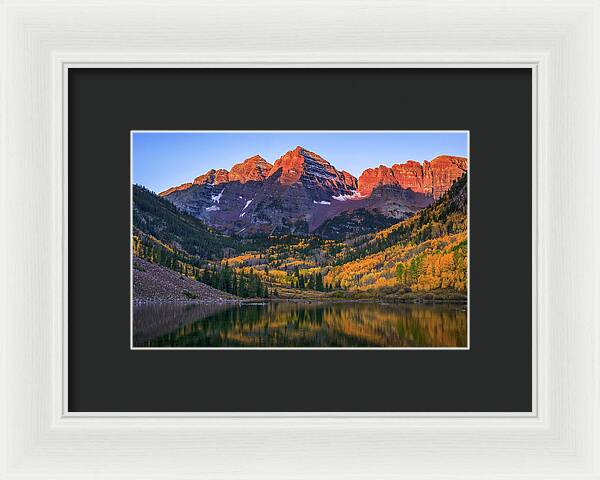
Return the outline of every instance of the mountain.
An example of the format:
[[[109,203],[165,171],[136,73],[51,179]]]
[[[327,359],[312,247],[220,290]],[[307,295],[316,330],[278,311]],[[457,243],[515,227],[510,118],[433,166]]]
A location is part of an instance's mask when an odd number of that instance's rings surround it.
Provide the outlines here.
[[[464,298],[467,288],[468,250],[467,175],[465,174],[452,185],[450,189],[433,204],[409,218],[392,226],[357,240],[354,245],[337,258],[337,265],[328,270],[324,278],[325,283],[339,282],[342,288],[362,292],[393,293],[397,295],[405,295],[409,298],[416,292],[441,291],[455,292],[455,299]]]
[[[272,165],[257,154],[232,167],[230,171],[223,169],[212,169],[196,178],[193,182],[170,188],[160,194],[180,209],[224,233],[245,236],[257,235],[292,234],[304,235],[315,232],[331,237],[342,238],[352,234],[373,232],[382,227],[409,217],[432,203],[450,188],[452,182],[461,176],[467,168],[467,160],[461,157],[441,156],[422,164],[412,161],[389,168],[384,166],[365,170],[358,179],[346,171],[337,169],[321,156],[298,145],[280,157]]]
[[[443,195],[451,186],[454,181],[462,176],[467,170],[467,158],[443,155],[434,158],[431,162],[425,160],[423,164],[410,160],[403,164],[395,164],[390,168],[383,165],[365,170],[358,179],[358,190],[361,195],[366,196],[370,195],[374,188],[381,185],[394,185],[431,196],[436,199]]]
[[[154,256],[166,257],[175,249],[183,251],[190,255],[197,256],[203,259],[219,258],[240,251],[243,243],[221,234],[193,216],[180,211],[169,201],[138,185],[133,185],[133,222],[134,240],[140,243],[138,247],[154,251]]]
[[[387,218],[361,209],[351,212],[346,212],[333,219],[321,225],[311,237],[274,236],[236,256],[228,258],[221,263],[237,271],[253,271],[272,289],[292,289],[288,296],[297,298],[313,290],[329,292],[334,296],[357,298],[388,298],[406,302],[418,301],[463,302],[466,298],[468,249],[467,245],[468,211],[467,176],[465,173],[449,190],[431,205],[421,210],[409,218],[386,228]],[[328,231],[340,227],[356,230],[346,241],[335,240],[339,232]],[[378,229],[375,233],[364,234],[364,222],[376,224]],[[298,288],[304,292],[299,295]]]
[[[456,234],[462,232],[467,232],[468,196],[467,190],[468,186],[467,174],[463,174],[458,180],[454,182],[450,189],[432,205],[418,212],[412,217],[373,234],[356,239],[350,249],[339,259],[339,263],[346,263],[351,259],[361,257],[382,251],[391,246],[397,244],[405,245],[410,244],[416,245],[443,236]]]
[[[386,216],[376,211],[370,211],[364,208],[360,208],[353,210],[344,212],[322,223],[313,233],[323,238],[332,240],[371,233],[371,232],[383,229],[397,223],[397,219]]]
[[[196,185],[211,185],[213,186],[225,183],[236,182],[245,183],[251,181],[262,181],[267,177],[273,166],[258,154],[247,159],[240,163],[234,165],[230,171],[223,169],[216,170],[212,169],[196,178],[193,183]],[[193,185],[191,184],[185,184],[179,187],[174,187],[178,190],[183,190]],[[167,195],[164,191],[161,195]]]
[[[229,181],[238,181],[241,183],[245,183],[249,181],[263,181],[269,174],[273,167],[272,165],[259,155],[256,155],[245,160],[244,162],[234,165],[229,173]]]
[[[276,161],[269,176],[271,182],[286,186],[300,183],[307,189],[312,191],[316,199],[321,198],[327,200],[336,195],[352,195],[357,184],[356,178],[347,172],[340,172],[326,160],[317,154],[298,146],[293,150],[289,151]]]

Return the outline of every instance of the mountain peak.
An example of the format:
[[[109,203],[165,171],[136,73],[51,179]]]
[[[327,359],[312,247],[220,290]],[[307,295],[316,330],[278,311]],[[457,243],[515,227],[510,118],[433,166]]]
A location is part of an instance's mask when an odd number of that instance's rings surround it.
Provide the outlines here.
[[[229,172],[225,169],[211,169],[204,174],[199,176],[194,179],[193,184],[200,185],[205,184],[209,184],[216,185],[221,183],[225,183],[229,181]]]
[[[332,197],[351,195],[355,192],[357,185],[357,179],[347,172],[339,171],[325,159],[316,153],[308,150],[301,146],[297,146],[276,160],[269,176],[270,182],[285,186],[301,185],[315,202],[329,202]]]
[[[276,172],[280,172],[279,179],[279,183],[288,185],[298,182],[302,178],[318,176],[324,179],[331,178],[341,174],[326,160],[317,154],[299,146],[295,148],[287,152],[282,156],[276,160],[270,175],[273,176]]]
[[[248,158],[242,162],[234,165],[229,173],[229,177],[230,181],[238,181],[241,183],[245,183],[249,181],[262,181],[268,176],[273,166],[262,157],[259,155],[255,155]]]
[[[262,156],[257,154],[246,159],[242,162],[239,164],[251,164],[264,163],[268,163]]]

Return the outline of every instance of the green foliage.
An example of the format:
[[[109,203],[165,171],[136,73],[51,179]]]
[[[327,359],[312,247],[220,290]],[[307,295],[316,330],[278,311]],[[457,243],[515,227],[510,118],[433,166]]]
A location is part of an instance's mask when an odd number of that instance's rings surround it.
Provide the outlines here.
[[[242,252],[248,243],[218,233],[205,225],[202,221],[177,209],[172,203],[141,186],[133,185],[133,225],[140,231],[155,238],[168,245],[178,245],[180,249],[201,259],[216,259],[226,257],[230,252]]]
[[[377,212],[367,210],[363,207],[355,210],[344,212],[332,218],[327,220],[315,230],[315,234],[327,239],[344,239],[351,235],[362,235],[375,232],[393,225],[397,220]]]
[[[349,262],[384,250],[396,244],[412,244],[416,245],[432,239],[461,232],[467,230],[467,173],[456,181],[449,190],[432,205],[418,212],[413,216],[373,235],[367,236],[357,240],[336,262],[338,266]]]
[[[267,287],[256,273],[251,270],[248,274],[236,272],[226,265],[219,269],[214,266],[210,269],[206,268],[203,272],[199,280],[206,284],[223,291],[245,298],[269,298],[269,291]]]
[[[133,252],[136,256],[179,272],[181,273],[190,271],[194,272],[194,270],[202,266],[202,262],[196,257],[190,255],[183,251],[174,249],[164,244],[154,237],[144,234],[134,227],[133,248]]]
[[[401,263],[399,263],[396,268],[396,276],[397,278],[399,283],[404,283],[404,273],[405,269],[403,264]]]

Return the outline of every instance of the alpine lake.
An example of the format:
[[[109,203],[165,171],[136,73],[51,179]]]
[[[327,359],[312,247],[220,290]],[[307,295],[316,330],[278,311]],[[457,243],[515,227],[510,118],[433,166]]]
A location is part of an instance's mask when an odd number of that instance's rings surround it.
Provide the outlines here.
[[[464,348],[468,346],[467,306],[463,304],[404,304],[361,301],[344,302],[310,301],[285,301],[231,303],[150,303],[135,304],[133,308],[133,346],[145,348],[429,348],[433,347]]]

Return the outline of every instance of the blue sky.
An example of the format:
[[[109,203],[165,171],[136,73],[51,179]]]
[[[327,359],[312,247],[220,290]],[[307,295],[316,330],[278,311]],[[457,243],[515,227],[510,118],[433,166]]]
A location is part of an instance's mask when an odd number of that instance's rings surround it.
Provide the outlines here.
[[[374,133],[340,132],[249,132],[245,133],[217,132],[134,132],[132,149],[133,163],[133,183],[140,184],[156,192],[161,192],[169,187],[188,182],[212,168],[230,169],[232,165],[254,155],[258,154],[271,163],[288,151],[299,145],[322,156],[338,169],[348,171],[357,177],[367,168],[383,165],[391,166],[395,163],[402,163],[409,159],[418,161],[429,160],[440,154],[468,156],[468,134],[464,132],[378,132]]]

